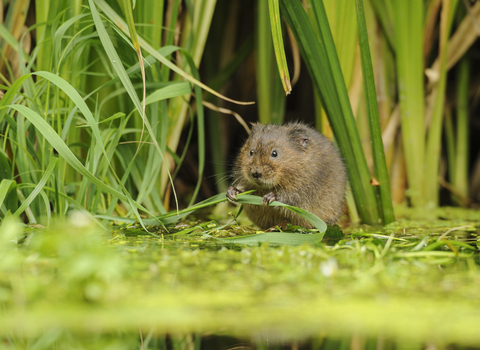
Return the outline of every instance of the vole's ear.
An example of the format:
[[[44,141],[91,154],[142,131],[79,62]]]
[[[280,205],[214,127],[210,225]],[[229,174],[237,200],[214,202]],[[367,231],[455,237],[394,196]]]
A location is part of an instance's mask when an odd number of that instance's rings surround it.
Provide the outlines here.
[[[309,142],[308,129],[307,127],[301,124],[294,124],[289,131],[289,136],[292,140],[300,145],[304,148],[307,148],[308,142]]]
[[[261,124],[257,122],[258,123],[251,123],[252,126],[251,131],[251,135],[252,135],[261,130],[264,126]]]

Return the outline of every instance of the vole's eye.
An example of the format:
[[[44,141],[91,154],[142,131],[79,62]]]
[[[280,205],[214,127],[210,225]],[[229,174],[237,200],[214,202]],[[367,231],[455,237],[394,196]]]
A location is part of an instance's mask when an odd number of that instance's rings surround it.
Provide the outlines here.
[[[251,151],[250,149],[250,156],[253,156],[254,152],[253,148]]]
[[[277,157],[278,155],[277,151],[273,150],[271,153],[272,158],[273,157]]]

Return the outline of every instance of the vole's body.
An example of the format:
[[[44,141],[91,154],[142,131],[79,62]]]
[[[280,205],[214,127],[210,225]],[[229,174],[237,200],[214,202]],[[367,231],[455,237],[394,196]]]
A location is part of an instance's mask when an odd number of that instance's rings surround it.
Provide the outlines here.
[[[284,126],[255,124],[251,134],[242,148],[235,164],[233,175],[234,179],[233,186],[228,189],[227,196],[232,200],[236,199],[236,194],[252,189],[256,190],[255,194],[263,197],[264,204],[268,204],[275,200],[287,204],[305,209],[315,214],[330,225],[336,223],[343,211],[346,182],[346,176],[345,167],[338,151],[328,139],[315,130],[300,123],[291,123]],[[310,223],[298,215],[285,208],[279,207],[249,205],[245,204],[244,209],[249,218],[257,225],[264,229],[280,224],[285,221],[295,225],[312,228]]]

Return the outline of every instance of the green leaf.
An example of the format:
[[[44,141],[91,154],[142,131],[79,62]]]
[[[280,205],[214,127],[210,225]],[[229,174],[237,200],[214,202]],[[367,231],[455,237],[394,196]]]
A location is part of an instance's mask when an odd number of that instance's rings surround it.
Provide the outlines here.
[[[284,207],[292,211],[301,216],[309,222],[319,230],[319,232],[323,234],[326,230],[327,226],[324,221],[319,218],[315,215],[303,209],[285,204],[277,201],[275,201],[268,205],[271,206],[279,206]],[[262,198],[258,196],[251,195],[245,194],[247,195],[241,195],[237,196],[237,201],[240,203],[252,204],[257,205],[262,205]]]
[[[227,101],[238,104],[243,105],[250,105],[255,102],[243,102],[231,99],[215,91],[199,81],[199,80],[194,78],[172,63],[151,46],[143,39],[139,37],[139,42],[142,48],[147,52],[154,57],[160,62],[182,77],[212,94]],[[120,26],[124,32],[128,33],[126,29],[127,25],[111,8],[104,0],[94,0],[97,5],[109,18]],[[92,0],[89,0],[89,3],[92,3]]]
[[[293,246],[305,244],[314,244],[319,243],[323,240],[324,233],[307,234],[303,234],[280,232],[266,232],[258,234],[236,237],[229,238],[219,239],[218,240],[225,243],[232,243],[252,245],[256,245],[259,243],[268,242],[273,245],[293,245]]]
[[[323,4],[321,0],[311,2],[318,36],[305,11],[300,0],[281,0],[282,10],[294,34],[307,67],[317,92],[327,113],[328,118],[334,132],[336,140],[345,160],[354,197],[361,218],[364,223],[377,224],[379,219],[376,196],[370,183],[371,177],[362,148],[358,131],[356,125],[332,36]]]
[[[390,191],[390,183],[385,158],[379,114],[375,84],[366,24],[363,0],[356,0],[357,8],[357,18],[358,32],[364,88],[369,125],[375,176],[379,183],[378,189],[379,195],[379,206],[383,224],[391,223],[395,220]]]
[[[52,157],[48,166],[44,174],[34,189],[21,205],[13,215],[13,217],[17,217],[26,210],[26,209],[32,202],[37,196],[46,184],[56,165],[58,161],[58,158]]]
[[[276,54],[272,37],[272,21],[268,1],[260,1],[258,5],[256,37],[256,68],[258,119],[261,123],[265,124],[269,123],[282,124],[284,119],[286,98],[283,78],[283,73],[277,73],[283,69],[276,63],[274,55]],[[278,46],[277,50],[282,50]],[[273,39],[278,41],[278,38]]]
[[[112,116],[105,119],[98,123],[98,124],[112,121],[116,119],[125,117],[125,113],[121,112],[118,112],[112,115]]]
[[[220,193],[208,199],[187,208],[183,210],[170,212],[166,214],[156,217],[156,220],[158,220],[165,224],[174,222],[199,209],[227,201],[226,194],[224,193]]]
[[[25,106],[19,105],[10,105],[9,107],[16,110],[26,117],[55,149],[67,163],[83,176],[87,177],[104,192],[109,193],[125,201],[128,201],[127,196],[120,192],[112,188],[99,179],[85,168],[65,143],[50,125],[38,114]]]
[[[285,53],[280,17],[279,4],[279,0],[268,0],[270,19],[272,35],[275,53],[280,76],[284,90],[286,95],[290,94],[292,89],[290,79],[288,68],[286,60]]]
[[[424,194],[426,198],[426,204],[430,206],[433,204],[435,207],[439,205],[439,181],[428,181],[425,179],[435,179],[439,176],[440,168],[442,144],[442,128],[444,120],[446,99],[447,79],[447,74],[448,44],[451,26],[455,11],[457,0],[451,1],[443,1],[440,23],[439,58],[439,63],[437,74],[439,75],[437,84],[433,89],[434,98],[433,107],[430,116],[427,141],[426,145],[425,170]]]
[[[455,162],[451,165],[450,170],[451,178],[453,179],[452,183],[455,187],[459,194],[468,199],[469,189],[468,190],[469,182],[468,178],[469,168],[469,141],[470,136],[469,115],[469,84],[471,71],[470,67],[470,63],[467,58],[463,58],[459,63],[457,80],[456,84],[457,94],[457,106],[456,110],[457,116]]]
[[[422,1],[412,0],[393,0],[395,50],[399,100],[401,119],[401,132],[405,157],[410,200],[413,206],[422,206],[425,202],[425,115],[424,70],[423,45],[424,5]]]
[[[140,115],[142,116],[144,124],[149,134],[162,161],[168,170],[168,165],[166,164],[162,150],[161,150],[149,121],[148,118],[144,117],[144,109],[138,97],[132,82],[131,81],[109,36],[96,8],[93,0],[89,0],[90,9],[98,34],[106,53],[110,60],[114,69]],[[175,200],[178,207],[178,202],[177,197],[170,172],[167,172],[172,187]],[[131,35],[137,39],[136,32]],[[155,54],[159,54],[156,50]]]
[[[3,179],[0,183],[0,208],[4,203],[5,199],[10,191],[10,190],[15,188],[16,186],[16,182],[13,180]],[[8,211],[10,209],[8,205],[7,204],[6,208]]]
[[[146,99],[146,105],[156,102],[174,97],[188,95],[191,93],[191,87],[189,82],[175,82],[157,90],[151,93]]]

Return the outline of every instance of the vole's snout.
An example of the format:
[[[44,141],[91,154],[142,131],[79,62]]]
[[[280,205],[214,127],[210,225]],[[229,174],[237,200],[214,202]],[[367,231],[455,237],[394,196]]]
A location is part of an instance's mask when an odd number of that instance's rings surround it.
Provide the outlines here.
[[[258,179],[262,177],[262,175],[259,171],[258,173],[258,170],[256,170],[252,172],[252,177]]]

